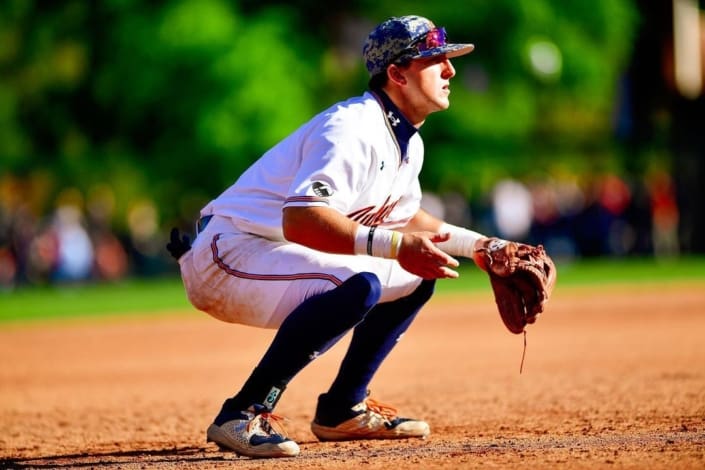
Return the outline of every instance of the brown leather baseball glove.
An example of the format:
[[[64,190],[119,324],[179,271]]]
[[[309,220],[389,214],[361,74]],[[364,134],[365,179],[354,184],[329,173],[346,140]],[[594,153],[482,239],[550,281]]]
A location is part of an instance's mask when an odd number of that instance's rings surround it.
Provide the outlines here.
[[[492,237],[479,239],[475,244],[473,252],[473,259],[478,266],[488,273],[500,316],[508,330],[515,334],[523,333],[527,324],[532,324],[543,311],[555,285],[557,272],[554,264],[541,245],[535,246]]]

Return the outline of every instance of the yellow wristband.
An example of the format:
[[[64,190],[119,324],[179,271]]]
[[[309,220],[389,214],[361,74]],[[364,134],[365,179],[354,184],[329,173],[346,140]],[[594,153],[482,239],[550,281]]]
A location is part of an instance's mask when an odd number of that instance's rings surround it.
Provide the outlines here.
[[[390,258],[395,259],[397,258],[401,244],[403,235],[399,232],[393,230],[391,241],[391,249]]]

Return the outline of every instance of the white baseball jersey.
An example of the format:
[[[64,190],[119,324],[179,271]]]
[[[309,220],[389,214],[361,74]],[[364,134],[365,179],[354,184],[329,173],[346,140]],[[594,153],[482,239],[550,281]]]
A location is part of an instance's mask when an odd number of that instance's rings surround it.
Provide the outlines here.
[[[203,232],[198,234],[190,251],[179,259],[182,276],[188,296],[194,306],[223,321],[273,328],[277,328],[290,312],[309,297],[333,289],[354,274],[365,271],[377,274],[382,286],[381,302],[392,301],[411,294],[421,282],[421,278],[406,271],[394,260],[361,255],[347,255],[326,253],[284,240],[282,228],[282,209],[291,206],[328,206],[365,225],[379,225],[391,228],[405,225],[420,209],[421,193],[418,177],[423,163],[423,143],[415,128],[399,114],[387,97],[366,93],[335,105],[317,115],[262,156],[232,185],[201,211],[202,216],[213,215]]]
[[[403,156],[392,126],[406,124],[391,111],[386,115],[377,97],[369,92],[335,105],[316,116],[266,153],[256,162],[229,188],[203,209],[202,215],[215,214],[232,218],[237,227],[244,231],[274,240],[282,240],[282,208],[289,206],[328,206],[365,225],[379,225],[393,227],[404,225],[420,209],[421,193],[418,177],[423,163],[423,143],[417,132],[409,138],[407,153]]]

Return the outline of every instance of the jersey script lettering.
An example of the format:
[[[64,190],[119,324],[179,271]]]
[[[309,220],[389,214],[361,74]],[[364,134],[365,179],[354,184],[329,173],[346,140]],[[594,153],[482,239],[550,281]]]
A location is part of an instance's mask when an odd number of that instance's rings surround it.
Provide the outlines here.
[[[383,223],[385,219],[393,210],[400,201],[400,199],[390,203],[391,196],[388,196],[380,208],[374,212],[375,206],[370,206],[362,208],[347,215],[352,220],[367,226],[374,226]]]

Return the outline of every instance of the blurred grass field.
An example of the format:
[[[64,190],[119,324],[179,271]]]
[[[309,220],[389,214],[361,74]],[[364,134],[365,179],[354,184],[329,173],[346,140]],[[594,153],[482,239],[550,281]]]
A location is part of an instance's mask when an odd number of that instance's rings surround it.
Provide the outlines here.
[[[192,311],[179,278],[172,276],[155,279],[135,279],[114,283],[100,283],[66,286],[24,287],[0,293],[0,324],[92,316],[123,315],[155,315],[168,313]],[[692,257],[666,260],[646,259],[610,259],[586,260],[570,263],[558,263],[558,287],[587,287],[605,284],[634,283],[644,283],[653,284],[655,288],[664,283],[675,282],[688,282],[705,289],[705,258]],[[460,266],[461,277],[457,280],[445,280],[438,283],[436,292],[439,296],[469,292],[479,292],[490,288],[485,274],[468,262]]]

